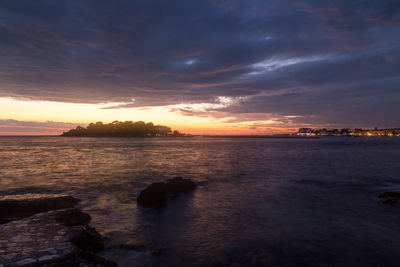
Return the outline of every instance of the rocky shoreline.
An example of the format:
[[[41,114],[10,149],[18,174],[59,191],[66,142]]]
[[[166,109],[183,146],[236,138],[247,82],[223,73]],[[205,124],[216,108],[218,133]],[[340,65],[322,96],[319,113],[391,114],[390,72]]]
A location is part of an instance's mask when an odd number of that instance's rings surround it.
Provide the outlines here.
[[[13,266],[95,266],[114,267],[118,264],[99,255],[104,248],[104,238],[89,224],[92,217],[75,206],[81,201],[69,195],[49,194],[25,194],[23,195],[9,195],[0,197],[0,267]],[[159,205],[165,202],[170,195],[185,193],[195,190],[197,185],[190,180],[179,177],[175,177],[164,182],[153,183],[140,192],[137,199],[138,205]],[[160,255],[165,248],[162,244],[153,247],[134,243],[122,243],[115,247],[126,250],[148,251],[153,255]],[[384,204],[396,204],[400,199],[400,192],[389,191],[379,194],[378,199]]]
[[[11,266],[96,266],[113,267],[117,264],[98,255],[104,248],[103,239],[94,227],[89,226],[91,217],[75,206],[81,201],[69,195],[53,194],[25,194],[21,195],[9,195],[0,197],[0,267]],[[139,205],[153,205],[165,202],[168,196],[194,191],[197,185],[190,180],[179,177],[175,177],[164,182],[154,183],[140,192],[137,201]],[[164,250],[164,246],[148,247],[129,244],[121,244],[121,249],[140,250],[149,249],[152,255],[158,255]]]
[[[90,227],[89,224],[91,217],[74,206],[80,201],[68,195],[41,195],[30,194],[26,195],[12,195],[0,198],[0,223],[0,248],[0,267],[13,266],[118,266],[115,263],[97,255],[104,247],[102,238],[95,228]]]

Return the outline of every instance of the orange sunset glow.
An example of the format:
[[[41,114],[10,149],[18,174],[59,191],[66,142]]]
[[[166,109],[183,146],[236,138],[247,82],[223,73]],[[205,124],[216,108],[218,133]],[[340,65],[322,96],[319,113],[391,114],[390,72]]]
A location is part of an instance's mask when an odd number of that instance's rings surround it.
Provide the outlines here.
[[[208,267],[292,267],[297,266],[354,267],[400,267],[400,0],[82,0],[0,0],[0,267]]]
[[[220,106],[225,104],[208,104],[206,103],[171,105],[156,107],[124,108],[108,108],[120,104],[118,103],[88,104],[66,103],[51,101],[34,101],[25,99],[7,98],[0,98],[0,112],[4,125],[0,125],[0,135],[58,135],[76,125],[85,126],[92,122],[101,121],[106,123],[114,121],[116,117],[119,121],[138,120],[166,125],[182,132],[192,134],[225,134],[229,135],[248,134],[267,134],[282,133],[295,130],[294,128],[286,127],[285,124],[270,120],[259,120],[240,122],[230,122],[228,118],[224,117],[220,118],[205,116],[200,113],[211,106]],[[178,110],[181,108],[190,108],[195,111],[200,112],[199,116],[195,115],[187,116]],[[8,118],[12,118],[16,121],[24,121],[25,125],[18,125],[21,123],[11,122],[5,123]],[[254,124],[263,126],[251,128]],[[53,122],[65,122],[57,125]]]

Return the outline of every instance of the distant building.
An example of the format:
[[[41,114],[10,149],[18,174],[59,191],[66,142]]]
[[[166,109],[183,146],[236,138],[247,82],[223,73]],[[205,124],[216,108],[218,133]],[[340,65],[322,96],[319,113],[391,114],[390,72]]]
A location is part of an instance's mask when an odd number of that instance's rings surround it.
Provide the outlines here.
[[[328,136],[333,134],[329,131],[330,130],[325,129],[320,129],[316,131],[316,135],[323,136]]]
[[[400,128],[388,129],[378,129],[376,126],[374,130],[364,130],[360,128],[351,129],[347,128],[339,130],[337,129],[327,130],[326,128],[322,129],[303,128],[299,128],[298,131],[297,135],[304,136],[360,136],[400,136]]]
[[[298,131],[298,135],[303,136],[314,136],[316,135],[313,129],[309,128],[299,128]]]
[[[394,129],[377,129],[377,127],[376,126],[374,130],[365,130],[363,135],[366,136],[400,136],[400,128]]]

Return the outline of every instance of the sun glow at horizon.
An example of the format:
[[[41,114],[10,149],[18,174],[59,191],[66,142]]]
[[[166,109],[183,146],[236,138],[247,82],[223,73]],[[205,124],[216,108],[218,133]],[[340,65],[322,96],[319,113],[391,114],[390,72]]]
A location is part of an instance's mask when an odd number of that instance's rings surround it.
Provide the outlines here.
[[[55,122],[63,122],[85,126],[93,122],[101,121],[105,123],[109,123],[116,120],[121,121],[140,121],[151,122],[171,127],[172,129],[191,134],[260,134],[259,130],[250,129],[245,123],[234,123],[225,121],[226,118],[215,118],[207,116],[186,116],[176,110],[183,107],[190,107],[194,109],[200,109],[214,105],[218,107],[230,104],[233,101],[222,98],[219,104],[211,104],[207,103],[190,105],[186,104],[165,106],[149,107],[119,108],[114,108],[110,109],[109,107],[120,103],[87,104],[46,101],[35,101],[23,99],[5,98],[0,98],[0,120],[5,120],[10,119],[28,122],[36,122],[45,123],[50,121]],[[52,131],[35,132],[35,127],[27,126],[30,129],[29,134],[47,134],[51,133],[58,134],[68,129],[65,127],[43,127]],[[0,135],[15,135],[18,131],[11,131],[5,132],[0,129]],[[11,126],[14,128],[24,128],[20,126]],[[21,134],[26,134],[26,132],[21,132]]]

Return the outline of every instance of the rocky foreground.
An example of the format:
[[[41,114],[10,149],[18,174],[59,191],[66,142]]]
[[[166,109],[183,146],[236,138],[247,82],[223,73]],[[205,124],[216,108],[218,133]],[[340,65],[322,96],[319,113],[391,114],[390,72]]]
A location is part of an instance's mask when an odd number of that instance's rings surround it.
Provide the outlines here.
[[[103,266],[117,266],[117,264],[97,255],[104,247],[102,238],[95,228],[89,226],[91,217],[75,207],[79,200],[67,195],[43,194],[26,194],[22,195],[10,195],[0,197],[0,267],[11,266]],[[137,200],[139,204],[144,205],[160,204],[166,201],[168,196],[194,191],[197,185],[190,180],[176,177],[165,182],[154,183],[140,192]],[[125,244],[123,248],[136,250],[144,248]],[[149,248],[153,256],[160,253],[160,248]]]
[[[0,267],[7,266],[117,266],[116,264],[101,257],[95,254],[103,249],[102,237],[96,230],[88,225],[91,219],[89,215],[82,212],[78,209],[74,207],[78,200],[69,196],[59,195],[25,195],[21,196],[8,196],[0,199],[0,221],[4,223],[0,225]]]

